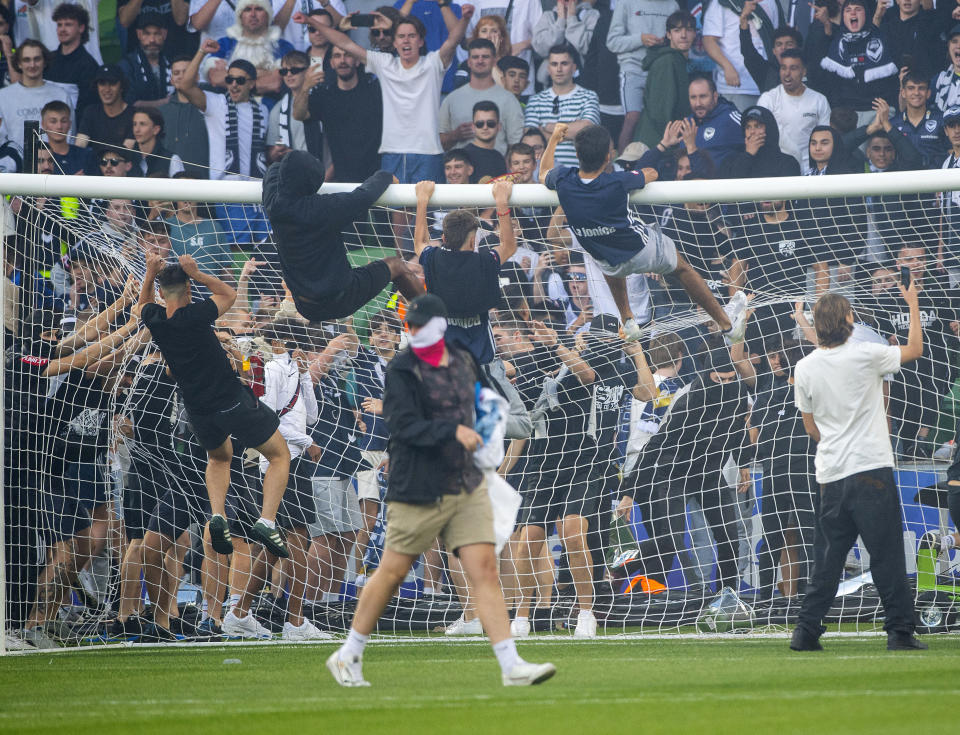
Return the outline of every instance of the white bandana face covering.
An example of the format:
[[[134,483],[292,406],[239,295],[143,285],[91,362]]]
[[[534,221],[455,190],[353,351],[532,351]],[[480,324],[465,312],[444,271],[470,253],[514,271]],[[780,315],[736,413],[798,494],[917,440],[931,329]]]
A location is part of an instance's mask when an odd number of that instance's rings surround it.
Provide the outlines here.
[[[416,334],[411,333],[409,337],[409,343],[412,348],[424,348],[429,347],[435,344],[443,338],[447,327],[447,320],[443,317],[432,317],[427,323],[416,332]]]

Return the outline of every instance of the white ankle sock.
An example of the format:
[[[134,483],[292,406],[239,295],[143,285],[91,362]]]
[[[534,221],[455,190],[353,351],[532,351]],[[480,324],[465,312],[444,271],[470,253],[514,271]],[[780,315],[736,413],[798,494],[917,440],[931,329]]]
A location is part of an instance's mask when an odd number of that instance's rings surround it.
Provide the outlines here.
[[[526,622],[529,620],[528,616],[521,616],[517,615],[514,620],[517,622]]]
[[[581,609],[578,616],[578,620],[586,619],[588,620],[592,618],[593,616],[592,610],[583,610]]]
[[[276,525],[275,521],[271,521],[261,517],[258,520],[259,523],[262,523],[271,529],[275,529]]]
[[[345,641],[341,649],[341,653],[347,656],[353,656],[362,657],[365,646],[369,639],[369,635],[360,634],[351,628]]]
[[[231,612],[238,604],[240,600],[240,594],[231,594],[229,597],[229,601],[228,606]]]
[[[516,644],[514,638],[509,638],[492,645],[494,652],[501,667],[502,673],[506,674],[510,672],[515,665],[523,662],[518,653],[516,648]]]

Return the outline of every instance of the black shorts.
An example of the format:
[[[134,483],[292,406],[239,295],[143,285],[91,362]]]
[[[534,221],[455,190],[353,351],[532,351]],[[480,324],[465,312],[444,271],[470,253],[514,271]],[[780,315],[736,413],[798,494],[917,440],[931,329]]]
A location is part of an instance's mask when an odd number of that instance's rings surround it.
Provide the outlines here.
[[[316,522],[316,506],[313,495],[312,478],[317,465],[302,455],[291,461],[288,483],[277,513],[277,523],[282,529],[306,528]],[[259,518],[263,499],[262,478],[251,479],[247,484],[232,483],[227,499],[227,514],[231,533],[249,541],[252,527]]]
[[[150,517],[160,497],[166,492],[167,486],[162,477],[157,477],[158,473],[149,462],[136,458],[132,462],[124,484],[122,498],[124,531],[128,539],[142,539],[148,525]]]
[[[374,299],[391,281],[389,266],[382,260],[377,260],[360,267],[353,268],[345,277],[344,287],[341,291],[320,297],[293,294],[295,304],[299,313],[310,321],[320,321],[344,318],[353,314]]]
[[[279,418],[275,412],[259,400],[251,390],[246,388],[237,396],[237,403],[228,409],[211,413],[203,413],[187,408],[189,423],[197,439],[204,449],[211,451],[218,448],[231,436],[235,438],[246,447],[257,447],[265,443],[279,428]]]
[[[557,472],[545,472],[540,475],[536,487],[523,493],[523,506],[521,510],[522,525],[541,526],[547,528],[557,521],[567,516],[574,515],[590,518],[598,513],[604,485],[594,476],[589,466],[582,467],[562,469]]]
[[[91,515],[93,508],[106,502],[109,488],[99,459],[94,458],[67,464],[63,462],[52,462],[44,479],[44,490],[41,500],[44,514],[43,535],[48,544],[72,538],[90,526],[92,522]]]
[[[205,481],[206,452],[195,442],[189,441],[183,451],[175,452],[168,447],[154,448],[146,459],[154,471],[153,478],[158,484],[158,489],[164,489],[153,509],[147,529],[175,541],[192,523],[205,524],[210,515],[210,506]]]

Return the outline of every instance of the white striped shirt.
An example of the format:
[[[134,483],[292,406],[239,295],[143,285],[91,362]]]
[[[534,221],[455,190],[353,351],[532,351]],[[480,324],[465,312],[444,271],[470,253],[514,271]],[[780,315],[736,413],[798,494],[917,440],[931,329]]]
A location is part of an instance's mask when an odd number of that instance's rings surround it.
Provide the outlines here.
[[[318,405],[309,371],[300,373],[297,363],[291,359],[289,353],[274,354],[273,360],[264,365],[264,382],[265,392],[261,399],[264,404],[278,413],[291,403],[299,385],[299,395],[292,408],[281,416],[279,430],[286,442],[292,459],[296,458],[314,443],[306,428],[318,420]],[[260,468],[264,472],[269,463],[261,455]]]
[[[542,127],[550,123],[570,123],[582,120],[588,120],[593,123],[600,124],[599,100],[595,92],[576,85],[572,91],[558,96],[552,89],[547,89],[530,98],[525,111],[525,126]],[[555,156],[555,165],[579,166],[572,141],[564,141],[557,145]]]

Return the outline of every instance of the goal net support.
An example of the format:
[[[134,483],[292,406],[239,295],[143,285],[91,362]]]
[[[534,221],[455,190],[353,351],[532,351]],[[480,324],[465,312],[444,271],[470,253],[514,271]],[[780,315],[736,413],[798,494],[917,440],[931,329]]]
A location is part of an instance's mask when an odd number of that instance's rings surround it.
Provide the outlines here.
[[[628,283],[634,314],[645,323],[639,351],[616,335],[617,313],[601,273],[567,226],[554,193],[536,184],[515,184],[511,201],[520,249],[501,269],[502,302],[490,317],[497,358],[533,425],[531,435],[509,440],[500,475],[523,496],[516,529],[500,556],[501,583],[508,606],[537,632],[573,629],[579,610],[592,607],[603,633],[781,631],[795,619],[811,564],[815,504],[814,451],[793,401],[791,374],[796,361],[815,347],[812,305],[828,289],[846,295],[855,307],[855,338],[904,345],[909,321],[897,284],[907,271],[920,282],[924,357],[884,381],[896,478],[902,501],[903,549],[927,630],[949,630],[954,623],[955,552],[924,549],[924,533],[952,531],[945,480],[952,475],[960,389],[956,382],[960,309],[960,170],[769,179],[654,183],[631,198],[633,213],[654,238],[669,238],[724,304],[740,289],[751,297],[746,342],[730,345],[672,276],[630,276]],[[258,182],[1,174],[4,284],[3,627],[9,640],[40,647],[157,639],[157,627],[186,640],[214,639],[233,605],[245,606],[269,634],[282,638],[285,623],[306,619],[332,634],[346,630],[358,591],[378,564],[386,530],[383,498],[389,475],[386,429],[379,408],[385,365],[404,344],[402,298],[387,290],[349,320],[305,325],[295,341],[276,327],[300,319],[283,285]],[[227,505],[236,551],[221,557],[205,539],[204,458],[161,357],[132,310],[149,251],[173,260],[184,252],[239,289],[238,302],[216,327],[244,382],[264,396],[274,360],[293,360],[317,402],[306,428],[321,457],[295,459],[290,484],[287,534],[292,559],[274,563],[248,536],[263,489],[260,458],[237,446]],[[415,566],[377,626],[385,634],[480,632],[457,558],[438,542]],[[394,185],[367,216],[344,232],[354,266],[397,253],[415,263],[411,242],[416,201],[413,186]],[[853,546],[829,621],[853,631],[879,630],[883,615],[864,546]],[[429,206],[430,230],[438,245],[444,216],[460,206],[490,216],[491,187],[438,185]],[[498,243],[496,216],[478,230],[478,248]],[[320,192],[349,191],[353,184],[327,184]],[[558,358],[558,341],[575,359]]]

